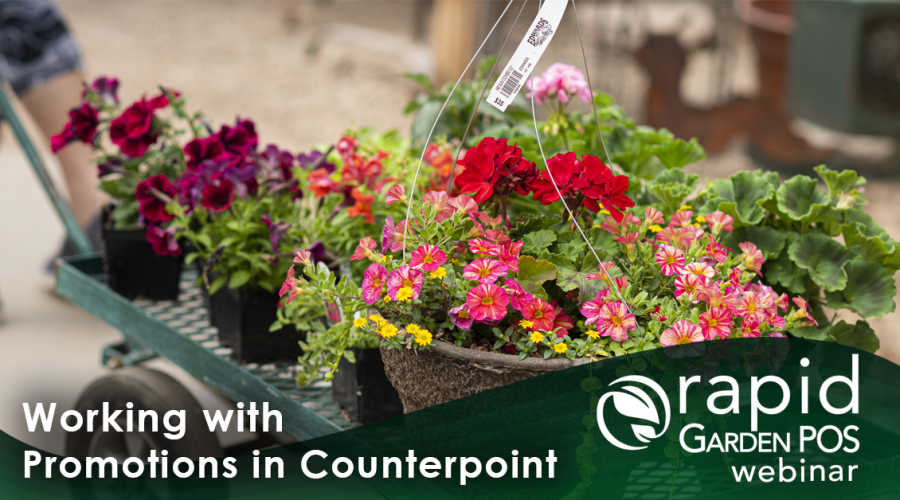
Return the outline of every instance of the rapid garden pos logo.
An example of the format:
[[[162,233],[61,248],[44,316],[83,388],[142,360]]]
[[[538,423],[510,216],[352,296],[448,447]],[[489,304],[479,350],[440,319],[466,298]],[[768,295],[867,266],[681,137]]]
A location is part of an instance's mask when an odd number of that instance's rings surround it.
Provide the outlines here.
[[[597,409],[597,417],[598,425],[604,437],[613,445],[621,449],[633,451],[644,449],[648,446],[632,446],[624,443],[612,435],[604,420],[604,408],[607,401],[611,399],[616,410],[623,416],[633,418],[645,420],[658,425],[662,422],[662,428],[657,432],[653,426],[641,424],[632,424],[631,428],[636,438],[644,444],[663,435],[669,426],[671,414],[668,398],[662,388],[650,378],[636,375],[630,375],[618,379],[609,386],[628,382],[637,383],[650,388],[657,394],[662,404],[663,415],[662,419],[656,406],[647,392],[642,388],[632,385],[627,385],[620,387],[626,392],[612,391],[605,394],[599,399]]]

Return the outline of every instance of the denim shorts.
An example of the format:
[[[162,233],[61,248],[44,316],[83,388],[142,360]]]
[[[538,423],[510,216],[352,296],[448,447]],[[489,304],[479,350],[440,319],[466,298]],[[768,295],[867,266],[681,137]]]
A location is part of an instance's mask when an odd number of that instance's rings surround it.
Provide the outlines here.
[[[17,94],[23,94],[62,74],[81,69],[81,61],[76,44],[65,24],[59,11],[52,0],[0,0],[0,79],[9,83]]]

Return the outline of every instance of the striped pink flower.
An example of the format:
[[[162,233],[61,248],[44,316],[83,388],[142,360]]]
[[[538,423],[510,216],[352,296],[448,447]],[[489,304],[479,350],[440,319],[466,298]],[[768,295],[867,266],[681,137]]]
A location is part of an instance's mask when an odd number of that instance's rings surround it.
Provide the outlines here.
[[[704,338],[699,326],[691,324],[689,321],[682,320],[675,323],[671,329],[667,329],[661,334],[660,341],[663,346],[667,346],[682,345],[697,342],[702,342]]]
[[[684,253],[681,250],[669,245],[663,245],[657,253],[656,258],[657,263],[661,266],[663,274],[667,276],[671,276],[683,272],[685,261]]]
[[[464,268],[463,273],[464,278],[477,281],[483,283],[493,283],[499,278],[508,274],[508,266],[499,261],[483,258],[472,262]]]

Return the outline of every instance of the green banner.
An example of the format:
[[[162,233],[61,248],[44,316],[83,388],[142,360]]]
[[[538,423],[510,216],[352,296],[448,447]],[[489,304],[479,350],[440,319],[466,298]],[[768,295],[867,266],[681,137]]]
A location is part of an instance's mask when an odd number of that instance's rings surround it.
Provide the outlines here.
[[[58,463],[51,465],[52,478],[45,478],[47,453],[25,479],[26,452],[33,449],[4,434],[0,438],[0,496],[7,498],[203,498],[418,499],[683,499],[692,498],[737,500],[763,497],[801,499],[900,499],[900,367],[882,358],[845,346],[792,339],[740,339],[676,346],[608,360],[546,375],[389,420],[313,440],[236,457],[233,478],[225,478],[221,458],[216,477],[198,478],[197,463],[189,478],[176,478],[168,462],[168,478],[150,477],[148,471],[133,480],[119,470],[118,477],[86,478],[84,468],[76,479],[63,478]],[[264,478],[268,461],[273,477]]]

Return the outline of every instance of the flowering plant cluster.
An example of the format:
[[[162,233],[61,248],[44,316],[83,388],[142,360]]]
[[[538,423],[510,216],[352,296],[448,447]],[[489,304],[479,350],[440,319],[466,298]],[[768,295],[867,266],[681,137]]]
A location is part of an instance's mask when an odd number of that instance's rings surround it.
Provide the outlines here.
[[[188,113],[185,108],[185,99],[177,92],[161,87],[159,95],[149,98],[145,96],[126,107],[121,106],[117,95],[119,82],[116,78],[100,77],[90,85],[85,85],[80,105],[70,111],[70,120],[61,132],[51,138],[51,150],[56,153],[72,142],[82,142],[92,146],[98,154],[96,161],[101,182],[99,187],[116,201],[109,222],[114,229],[145,227],[147,239],[159,254],[178,256],[182,250],[173,237],[174,230],[169,227],[174,215],[167,208],[177,191],[173,183],[185,170],[185,157],[179,142],[186,131],[176,125],[185,121],[191,129],[197,127],[201,115]]]

